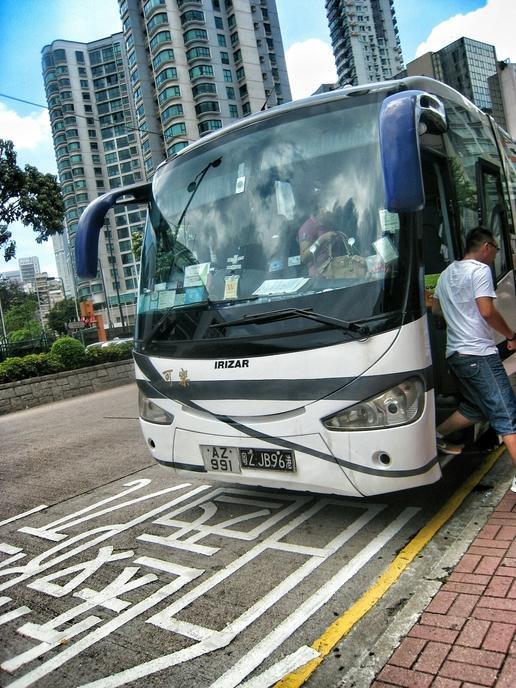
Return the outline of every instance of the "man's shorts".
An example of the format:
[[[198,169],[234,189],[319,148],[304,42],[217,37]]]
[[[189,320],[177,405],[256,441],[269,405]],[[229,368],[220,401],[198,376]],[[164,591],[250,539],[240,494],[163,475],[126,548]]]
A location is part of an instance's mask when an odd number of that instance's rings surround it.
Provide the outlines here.
[[[458,409],[461,414],[473,422],[478,422],[488,420],[497,434],[504,436],[516,433],[516,398],[509,379],[498,354],[494,354],[483,356],[468,355],[455,352],[446,361],[461,383],[461,391],[464,398],[461,402]]]

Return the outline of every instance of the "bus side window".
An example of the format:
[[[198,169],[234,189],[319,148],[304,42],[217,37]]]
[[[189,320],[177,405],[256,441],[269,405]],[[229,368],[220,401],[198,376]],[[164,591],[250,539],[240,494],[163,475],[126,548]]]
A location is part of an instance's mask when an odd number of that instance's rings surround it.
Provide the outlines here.
[[[423,255],[425,270],[425,274],[437,274],[442,272],[445,268],[447,264],[445,257],[445,248],[440,235],[442,224],[442,216],[440,212],[437,208],[426,206],[422,212],[423,244]]]
[[[425,188],[426,204],[422,212],[422,228],[423,258],[426,275],[439,275],[453,259],[453,248],[450,224],[447,209],[448,205],[443,177],[438,164],[433,161],[426,161],[423,168]]]
[[[497,253],[494,265],[494,273],[497,281],[509,271],[508,248],[503,238],[508,234],[506,224],[506,216],[503,201],[502,187],[499,170],[495,166],[479,160],[477,179],[480,186],[479,191],[479,196],[481,200],[481,223],[492,231],[500,249]]]

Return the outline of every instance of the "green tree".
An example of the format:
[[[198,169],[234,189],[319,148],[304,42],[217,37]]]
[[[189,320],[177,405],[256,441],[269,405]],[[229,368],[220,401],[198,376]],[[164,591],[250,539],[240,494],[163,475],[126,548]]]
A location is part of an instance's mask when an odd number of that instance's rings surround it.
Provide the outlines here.
[[[67,298],[54,304],[50,310],[47,319],[48,325],[50,329],[60,334],[68,334],[67,325],[70,321],[77,321],[77,310],[75,300],[72,298]]]
[[[27,164],[23,170],[17,164],[17,157],[12,141],[0,139],[0,246],[3,250],[5,261],[9,260],[15,256],[16,248],[9,226],[16,221],[31,227],[36,234],[36,242],[48,241],[49,236],[63,232],[64,204],[57,178],[51,174],[43,174],[35,167]]]
[[[38,319],[37,314],[38,306],[36,297],[32,296],[28,296],[24,301],[13,306],[4,314],[4,319],[7,333],[9,334],[15,331],[21,330],[28,327],[32,329],[32,324],[36,323],[39,331],[41,331],[41,325]]]
[[[36,320],[29,320],[22,328],[10,331],[7,336],[9,342],[14,343],[21,342],[25,340],[38,339],[42,333],[42,330],[40,322]]]
[[[141,261],[141,255],[143,243],[143,230],[136,230],[131,233],[132,249],[133,253],[137,262]]]
[[[15,281],[7,279],[0,279],[0,299],[4,313],[11,309],[10,308],[23,302],[30,297],[21,287],[19,283]]]

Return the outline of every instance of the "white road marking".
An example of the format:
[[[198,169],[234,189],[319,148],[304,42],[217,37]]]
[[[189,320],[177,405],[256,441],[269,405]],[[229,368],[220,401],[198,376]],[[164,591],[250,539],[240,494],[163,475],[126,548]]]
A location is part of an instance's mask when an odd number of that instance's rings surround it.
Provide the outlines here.
[[[0,625],[2,625],[33,611],[29,607],[23,606],[8,612],[7,612],[0,616]]]
[[[239,688],[268,688],[274,684],[286,675],[296,670],[308,662],[319,656],[318,652],[312,648],[307,646],[303,646],[293,653],[278,662],[261,674],[239,685]]]
[[[298,628],[317,611],[355,574],[387,544],[418,512],[419,508],[406,508],[401,514],[372,540],[335,575],[320,587],[318,591],[302,603],[298,608],[247,654],[242,657],[235,665],[212,684],[209,688],[235,688],[246,677],[264,661]]]
[[[220,571],[214,574],[167,608],[150,618],[147,622],[172,630],[179,630],[179,626],[175,626],[175,615],[257,556],[269,549],[282,549],[282,539],[297,527],[329,505],[338,503],[342,507],[346,506],[358,511],[362,514],[325,546],[326,557],[317,556],[311,558],[298,568],[279,584],[221,631],[212,630],[210,634],[195,645],[149,661],[116,674],[92,682],[81,688],[113,688],[177,665],[229,645],[236,636],[262,615],[279,600],[303,580],[384,509],[386,505],[376,505],[321,499],[305,512],[300,514],[256,546]],[[31,682],[40,678],[64,663],[62,655],[70,653],[71,648],[64,651],[60,657],[56,657],[34,670]],[[384,538],[378,548],[384,545],[397,531],[390,528],[384,531]],[[31,683],[25,682],[14,682],[8,688],[23,688]],[[239,680],[244,678],[258,665],[253,665],[246,673],[241,675]],[[329,595],[314,609],[311,613],[328,600]],[[194,631],[202,633],[203,627],[197,626]],[[362,566],[367,560],[362,555],[360,559]],[[381,542],[378,537],[373,542]],[[276,648],[269,646],[271,652]],[[225,688],[225,683],[219,684]]]
[[[126,500],[127,495],[148,485],[150,481],[135,481],[124,485],[130,488],[39,528],[23,527],[22,532],[59,543],[22,565],[0,568],[0,591],[33,577],[28,587],[56,597],[80,598],[81,602],[43,623],[26,623],[17,629],[18,633],[39,643],[4,662],[2,668],[12,673],[48,653],[49,657],[13,680],[8,688],[27,688],[141,615],[152,612],[145,622],[193,641],[189,646],[86,684],[88,688],[114,688],[188,661],[227,646],[367,526],[387,506],[332,498],[274,494],[270,501],[262,491],[202,485],[125,522],[107,523],[100,520],[89,531],[66,534],[62,531],[114,512],[190,486],[185,484]],[[264,664],[291,634],[316,612],[390,540],[420,510],[408,508],[319,589],[301,604],[265,637],[212,684],[212,688],[267,688],[286,674],[319,655],[312,648],[303,647],[242,684],[250,674]],[[292,565],[281,582],[263,587],[260,598],[220,630],[201,625],[204,619],[194,606],[193,613],[199,615],[199,624],[178,618],[182,611],[194,604],[234,575],[246,576],[246,567],[254,564],[256,559],[276,552],[297,555],[288,560]],[[133,550],[114,551],[112,546],[98,546],[103,542],[144,523],[149,532],[153,523],[160,527],[157,533],[144,532],[136,539],[180,550],[208,557],[222,549],[201,541],[207,538],[226,538],[243,541],[257,540],[254,546],[193,586],[189,584],[206,573],[204,569],[183,566],[172,561],[143,555],[121,570],[120,560],[133,558]],[[319,547],[298,544],[311,519],[322,518],[323,509],[337,506],[355,514],[344,528],[328,542]],[[97,573],[103,565],[115,577],[98,590],[84,585],[88,578],[98,579]],[[11,556],[7,563],[26,556],[19,548],[0,543],[0,551]],[[25,606],[0,616],[5,623],[32,611]],[[143,587],[147,596],[134,602],[123,600],[122,595]],[[86,561],[59,568],[63,563],[89,550],[93,552]],[[228,518],[223,504],[240,507],[240,512]],[[91,612],[102,607],[114,613],[103,619]],[[163,573],[160,577],[152,573],[136,574],[143,566]],[[172,530],[171,534],[161,535],[166,527]],[[187,593],[177,595],[188,584]],[[11,599],[0,597],[0,605]],[[52,573],[42,574],[52,566]]]
[[[21,548],[10,545],[2,542],[0,545],[0,551],[6,554],[10,554],[11,556],[1,562],[0,563],[0,568],[6,567],[18,560],[24,558],[26,555]]]
[[[97,511],[98,508],[104,505],[115,501],[150,484],[151,479],[140,479],[123,484],[129,489],[93,504],[65,517],[59,519],[43,527],[38,528],[26,527],[20,529],[18,531],[53,541],[59,541],[67,537],[65,534],[57,532],[119,509],[148,499],[170,491],[189,486],[189,484],[185,484],[172,488],[131,500]],[[76,518],[84,514],[89,514],[80,518]]]
[[[47,505],[42,504],[32,509],[9,518],[2,521],[0,521],[0,527],[7,524],[23,518],[34,513],[38,512],[47,508]]]
[[[0,577],[16,573],[20,574],[0,585],[0,591],[7,589],[60,563],[75,556],[81,552],[91,548],[104,541],[121,533],[129,530],[135,526],[176,505],[187,500],[193,496],[209,489],[210,485],[201,485],[165,504],[160,506],[125,523],[102,526],[71,537],[47,551],[33,558],[25,566],[15,567],[10,570],[0,571]],[[160,492],[162,494],[182,489],[186,485],[179,485]],[[73,549],[69,549],[71,545],[82,541],[87,540],[78,546]],[[63,552],[53,559],[49,558],[59,552]],[[149,498],[156,495],[148,495]],[[88,541],[87,537],[93,538]]]

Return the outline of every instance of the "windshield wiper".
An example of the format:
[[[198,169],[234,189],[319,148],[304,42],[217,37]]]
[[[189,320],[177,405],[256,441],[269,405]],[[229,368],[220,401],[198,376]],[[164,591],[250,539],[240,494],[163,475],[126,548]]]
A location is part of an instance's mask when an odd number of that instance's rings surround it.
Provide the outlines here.
[[[188,184],[187,190],[190,196],[175,226],[174,241],[176,240],[179,229],[184,219],[190,205],[191,204],[196,193],[203,181],[208,171],[211,167],[216,168],[221,164],[222,156],[209,162],[196,176],[193,181]]]
[[[305,309],[289,308],[257,314],[255,315],[250,314],[240,319],[226,322],[211,324],[209,328],[220,329],[251,324],[267,323],[301,317],[305,318],[340,329],[349,333],[358,335],[359,338],[366,337],[371,333],[368,327],[357,323],[343,320],[322,314],[316,313],[311,309]]]
[[[171,306],[162,316],[143,340],[141,340],[141,345],[144,350],[156,334],[165,323],[169,323],[171,325],[175,322],[178,312],[182,312],[193,309],[196,307],[204,307],[210,305],[211,303],[209,299],[180,306]]]

